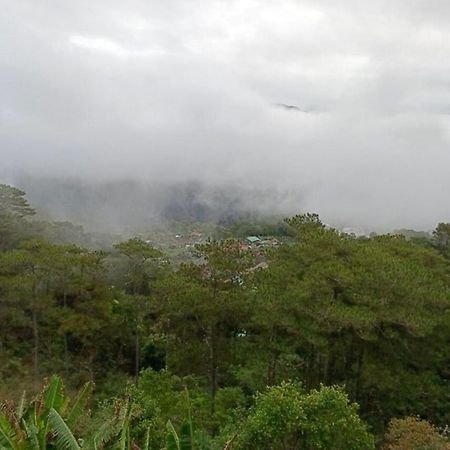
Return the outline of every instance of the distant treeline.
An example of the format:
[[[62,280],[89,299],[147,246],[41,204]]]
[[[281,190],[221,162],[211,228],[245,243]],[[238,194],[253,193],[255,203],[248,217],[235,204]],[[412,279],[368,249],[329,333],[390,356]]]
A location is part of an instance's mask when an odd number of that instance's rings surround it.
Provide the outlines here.
[[[146,183],[129,180],[106,182],[85,182],[58,178],[34,177],[27,176],[22,178],[19,184],[27,191],[34,204],[38,205],[40,215],[46,214],[56,220],[83,224],[90,230],[112,233],[127,233],[140,231],[153,224],[189,220],[199,222],[213,222],[219,225],[229,225],[238,220],[289,212],[295,205],[299,205],[300,196],[270,189],[245,187],[227,184],[223,185],[214,185],[193,181],[166,183]]]

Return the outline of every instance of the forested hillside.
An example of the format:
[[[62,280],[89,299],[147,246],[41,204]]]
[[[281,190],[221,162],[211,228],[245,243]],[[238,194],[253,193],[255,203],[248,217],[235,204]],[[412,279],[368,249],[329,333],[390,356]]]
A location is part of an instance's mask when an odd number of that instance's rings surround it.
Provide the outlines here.
[[[138,236],[110,244],[111,238],[94,238],[73,225],[32,220],[35,212],[22,190],[0,184],[0,449],[48,448],[211,449],[450,449],[446,430],[450,420],[450,224],[438,223],[432,236],[406,237],[400,234],[359,237],[346,234],[324,225],[316,214],[300,214],[277,224],[239,222],[217,232],[190,230],[189,239],[178,233],[172,240],[184,249],[182,257],[158,235]],[[258,239],[246,239],[247,232]]]

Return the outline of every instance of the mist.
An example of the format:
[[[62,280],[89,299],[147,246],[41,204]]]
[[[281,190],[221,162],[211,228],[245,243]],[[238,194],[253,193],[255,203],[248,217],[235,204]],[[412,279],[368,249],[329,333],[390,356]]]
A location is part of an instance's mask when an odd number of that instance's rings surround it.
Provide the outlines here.
[[[88,1],[66,2],[7,0],[2,2],[0,53],[0,179],[25,189],[31,200],[54,216],[115,230],[167,216],[167,208],[178,202],[180,211],[201,207],[208,217],[222,217],[232,210],[288,215],[302,211],[317,211],[327,223],[376,230],[400,228],[432,229],[439,221],[450,221],[450,145],[450,3],[438,0],[362,1],[249,1]]]

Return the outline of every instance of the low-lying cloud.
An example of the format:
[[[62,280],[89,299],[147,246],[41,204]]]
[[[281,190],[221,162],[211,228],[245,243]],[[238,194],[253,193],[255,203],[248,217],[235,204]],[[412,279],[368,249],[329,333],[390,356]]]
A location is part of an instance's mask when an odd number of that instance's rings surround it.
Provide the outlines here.
[[[450,221],[450,169],[450,6],[447,1],[431,0],[370,1],[349,0],[341,2],[304,0],[264,1],[113,1],[41,2],[6,0],[3,4],[0,47],[0,152],[3,177],[10,181],[23,179],[23,174],[80,179],[88,183],[133,179],[149,184],[167,184],[194,181],[217,186],[239,185],[248,190],[286,192],[286,210],[317,210],[327,221],[369,228],[413,227],[430,229],[439,221]],[[279,108],[280,103],[299,108]]]

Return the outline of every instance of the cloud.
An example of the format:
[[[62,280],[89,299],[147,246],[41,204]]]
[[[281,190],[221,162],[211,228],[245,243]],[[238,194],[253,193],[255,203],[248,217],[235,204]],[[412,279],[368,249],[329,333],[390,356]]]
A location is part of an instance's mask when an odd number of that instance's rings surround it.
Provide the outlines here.
[[[69,38],[70,43],[76,46],[90,51],[104,53],[109,54],[114,56],[123,57],[129,56],[133,53],[115,42],[111,40],[100,37],[86,37],[78,35],[74,35]]]
[[[113,40],[100,37],[94,37],[78,35],[74,35],[69,37],[69,42],[75,46],[96,53],[102,53],[116,57],[122,58],[133,57],[144,57],[159,54],[164,54],[164,51],[156,49],[139,50],[129,49],[122,46]]]
[[[218,184],[239,184],[253,188],[272,188],[290,193],[298,191],[298,207],[321,212],[325,220],[370,227],[414,226],[431,228],[439,220],[450,220],[450,207],[446,199],[449,189],[450,93],[450,7],[447,1],[401,1],[261,0],[128,1],[107,0],[54,3],[46,1],[5,0],[0,25],[2,36],[0,40],[0,154],[4,172],[81,177],[86,180],[136,179],[147,182],[196,180]],[[279,103],[298,106],[301,111],[291,111],[275,106]]]

